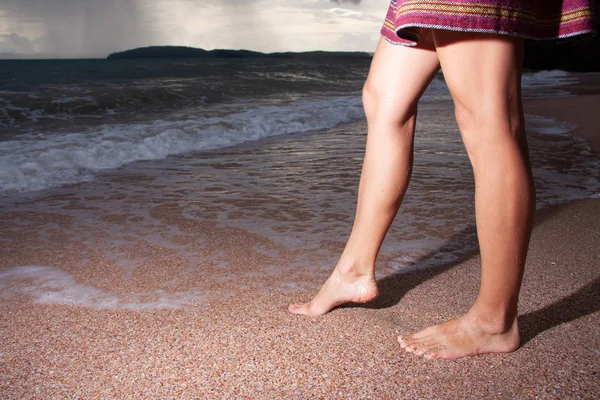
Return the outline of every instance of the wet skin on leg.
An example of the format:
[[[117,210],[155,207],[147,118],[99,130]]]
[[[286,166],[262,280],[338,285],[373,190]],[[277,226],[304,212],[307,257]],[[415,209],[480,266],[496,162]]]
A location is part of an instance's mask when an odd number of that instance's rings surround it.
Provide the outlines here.
[[[290,313],[311,316],[322,315],[338,305],[349,302],[363,303],[372,300],[379,294],[374,276],[375,259],[385,236],[398,210],[409,183],[412,168],[414,131],[418,100],[439,69],[439,62],[435,52],[431,32],[425,32],[418,46],[408,47],[393,45],[381,38],[363,91],[363,102],[367,118],[368,128],[366,151],[360,180],[357,207],[353,229],[343,252],[335,268],[316,296],[308,303],[288,305]]]

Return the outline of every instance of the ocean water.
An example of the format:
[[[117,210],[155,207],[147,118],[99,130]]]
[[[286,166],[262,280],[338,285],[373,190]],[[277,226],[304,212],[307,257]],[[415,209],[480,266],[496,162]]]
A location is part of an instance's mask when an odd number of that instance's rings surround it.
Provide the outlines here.
[[[36,302],[96,307],[147,309],[201,304],[207,299],[241,295],[256,277],[270,277],[268,290],[292,291],[308,289],[301,274],[326,275],[335,263],[352,225],[366,130],[360,92],[369,67],[368,62],[355,60],[340,64],[312,61],[293,62],[285,61],[64,60],[60,61],[0,61],[0,202],[1,220],[0,251],[8,255],[19,251],[20,238],[34,236],[41,246],[98,253],[129,280],[147,268],[155,254],[140,255],[140,245],[161,250],[188,266],[176,276],[167,278],[151,292],[118,293],[76,280],[64,265],[20,265],[4,261],[0,267],[0,297],[25,296]],[[432,268],[459,260],[475,250],[472,173],[454,121],[453,107],[441,74],[435,78],[421,101],[417,128],[415,166],[409,192],[383,247],[378,267],[378,278],[416,268]],[[538,207],[600,196],[600,162],[584,142],[567,135],[574,126],[549,118],[526,116],[538,195]],[[249,252],[267,259],[259,271],[236,268],[230,250],[211,248],[215,231],[245,232],[260,239],[248,243]],[[525,98],[565,95],[559,86],[576,81],[574,76],[559,70],[524,74],[523,85]],[[187,290],[176,290],[179,283],[202,275],[201,283]],[[98,268],[97,261],[88,257],[83,268]],[[219,282],[241,282],[223,289]]]

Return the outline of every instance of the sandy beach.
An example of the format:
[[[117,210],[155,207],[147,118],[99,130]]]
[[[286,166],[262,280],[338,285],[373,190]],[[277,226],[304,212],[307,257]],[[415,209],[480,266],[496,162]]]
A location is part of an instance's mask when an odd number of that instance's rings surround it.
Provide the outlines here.
[[[440,399],[538,399],[598,398],[600,388],[600,199],[588,199],[546,209],[537,214],[520,301],[521,348],[512,354],[481,356],[454,361],[427,361],[402,351],[395,338],[464,313],[476,298],[481,267],[476,253],[450,265],[389,276],[379,280],[381,296],[369,305],[341,307],[320,318],[310,319],[287,314],[287,303],[310,298],[322,282],[330,265],[324,265],[322,275],[303,271],[296,263],[300,259],[315,263],[331,261],[293,248],[281,256],[291,261],[269,275],[251,274],[252,270],[271,262],[269,250],[274,245],[260,235],[238,228],[224,228],[215,223],[217,209],[202,209],[204,223],[192,223],[181,216],[181,210],[166,204],[151,208],[152,215],[167,226],[178,226],[170,235],[188,251],[203,255],[204,271],[222,271],[222,252],[227,252],[229,273],[217,282],[199,274],[182,274],[195,266],[149,240],[131,249],[112,248],[115,257],[133,261],[139,256],[151,261],[141,271],[113,268],[114,260],[82,243],[83,238],[102,247],[108,232],[82,232],[66,236],[60,227],[71,227],[73,221],[48,211],[6,214],[0,221],[0,237],[11,246],[1,257],[0,272],[15,266],[60,265],[67,273],[73,287],[94,288],[96,296],[110,303],[115,297],[138,293],[138,300],[161,289],[199,299],[197,306],[163,309],[96,308],[32,303],[26,292],[11,289],[30,286],[33,276],[10,281],[11,296],[0,297],[0,396],[5,399],[110,399],[114,398],[251,399],[413,399],[417,398]],[[562,88],[576,95],[525,101],[525,113],[550,117],[580,125],[572,134],[588,141],[593,152],[600,154],[600,126],[596,109],[600,101],[600,74],[579,75],[580,83]],[[304,285],[284,290],[277,285],[278,276],[295,275]],[[131,219],[127,213],[117,211],[100,217],[118,224]],[[75,210],[87,209],[82,199],[54,198]],[[224,295],[205,298],[193,291],[201,285]],[[260,198],[241,200],[248,208],[259,209],[264,206]],[[344,242],[334,238],[325,245],[341,250]],[[462,232],[455,239],[472,240],[472,232]],[[27,228],[13,234],[15,220]],[[122,177],[138,184],[136,176]],[[144,226],[147,236],[154,227]]]

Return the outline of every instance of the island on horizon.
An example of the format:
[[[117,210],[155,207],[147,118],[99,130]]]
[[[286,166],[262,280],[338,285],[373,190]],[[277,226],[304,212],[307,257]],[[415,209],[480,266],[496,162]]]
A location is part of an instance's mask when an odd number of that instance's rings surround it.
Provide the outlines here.
[[[246,50],[236,50],[222,49],[206,50],[201,48],[197,48],[184,46],[150,46],[112,53],[106,58],[110,60],[135,59],[191,59],[189,58],[198,59],[372,59],[372,54],[366,52],[326,51],[284,52],[265,53],[256,51]]]
[[[224,49],[204,50],[206,49],[184,46],[149,46],[113,53],[108,56],[107,60],[142,59],[285,59],[308,60],[370,60],[374,55],[367,52],[329,51],[281,52],[266,53],[242,49],[238,50]],[[556,69],[583,72],[600,71],[600,34],[595,37],[575,42],[537,41],[526,41],[524,67],[531,70]]]

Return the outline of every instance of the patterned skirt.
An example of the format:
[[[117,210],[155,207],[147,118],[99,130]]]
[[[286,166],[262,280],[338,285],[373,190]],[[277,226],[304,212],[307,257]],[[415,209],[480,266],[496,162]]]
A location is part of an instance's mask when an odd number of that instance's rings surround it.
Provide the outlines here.
[[[566,38],[582,35],[589,35],[594,33],[593,13],[591,0],[391,0],[381,35],[393,44],[415,45],[419,38],[420,28],[429,28],[458,31],[495,33],[513,35],[531,39],[551,39]]]

